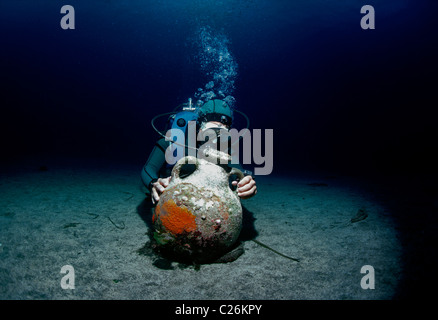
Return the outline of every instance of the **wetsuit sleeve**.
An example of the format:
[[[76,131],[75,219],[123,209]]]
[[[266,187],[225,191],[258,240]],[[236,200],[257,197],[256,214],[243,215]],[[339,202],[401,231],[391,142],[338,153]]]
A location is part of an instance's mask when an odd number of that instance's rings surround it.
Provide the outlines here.
[[[159,178],[160,171],[165,163],[165,151],[168,144],[163,137],[163,139],[158,140],[153,149],[148,159],[141,172],[141,178],[143,183],[147,189],[146,194],[150,194],[150,184],[155,181]]]

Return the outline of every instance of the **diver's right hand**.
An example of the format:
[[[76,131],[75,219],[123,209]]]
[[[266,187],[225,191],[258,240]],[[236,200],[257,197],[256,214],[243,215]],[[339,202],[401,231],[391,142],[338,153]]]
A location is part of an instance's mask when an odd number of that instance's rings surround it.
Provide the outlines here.
[[[157,181],[152,184],[151,193],[151,199],[153,204],[154,204],[158,203],[161,194],[169,184],[171,177],[167,177],[169,178],[159,178]]]

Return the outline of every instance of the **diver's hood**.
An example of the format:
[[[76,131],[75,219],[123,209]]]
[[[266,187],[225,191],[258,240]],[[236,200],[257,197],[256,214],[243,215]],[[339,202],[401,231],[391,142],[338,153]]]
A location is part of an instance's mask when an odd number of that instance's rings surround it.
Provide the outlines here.
[[[250,121],[246,114],[236,109],[232,110],[225,101],[218,99],[210,100],[200,107],[196,108],[192,108],[191,99],[189,99],[189,103],[178,106],[176,109],[180,110],[160,114],[156,116],[151,120],[151,124],[154,130],[161,136],[167,140],[170,140],[166,136],[166,130],[161,131],[157,129],[155,123],[157,119],[167,116],[169,119],[168,124],[171,130],[180,130],[186,135],[189,122],[192,121],[196,121],[197,125],[197,133],[201,123],[212,121],[218,121],[227,125],[230,126],[234,117],[233,111],[243,116],[246,121],[246,129],[249,129]],[[174,141],[172,142],[177,145],[185,147],[192,148],[185,143],[184,145]],[[241,135],[236,143],[243,137]],[[219,129],[217,133],[221,133]],[[181,106],[183,110],[181,112]]]
[[[231,126],[233,121],[233,111],[229,105],[225,101],[218,99],[214,99],[208,101],[201,106],[197,111],[198,115],[198,122],[200,123],[212,121],[217,121],[223,123],[224,125]]]

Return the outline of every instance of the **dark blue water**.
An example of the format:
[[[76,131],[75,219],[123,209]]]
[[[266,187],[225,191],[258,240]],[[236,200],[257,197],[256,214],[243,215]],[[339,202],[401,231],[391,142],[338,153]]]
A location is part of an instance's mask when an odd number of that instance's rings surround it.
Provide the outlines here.
[[[0,65],[1,75],[0,100],[1,109],[0,126],[2,161],[14,161],[34,155],[116,159],[142,166],[157,137],[149,122],[156,114],[169,111],[190,97],[209,80],[197,61],[196,31],[208,25],[212,33],[228,38],[227,46],[239,67],[233,91],[237,108],[251,117],[251,128],[274,129],[274,172],[305,169],[337,170],[344,172],[436,172],[437,157],[433,150],[437,140],[436,119],[437,28],[434,23],[437,6],[433,1],[285,1],[250,0],[244,1],[175,1],[21,1],[2,0],[0,4]],[[367,3],[373,5],[376,12],[376,30],[360,29],[360,8]],[[75,7],[75,30],[62,30],[60,9],[65,3]]]
[[[199,31],[206,30],[217,40],[209,43],[230,53],[237,70],[226,82],[216,81],[214,89],[223,84],[236,101],[235,107],[249,115],[252,129],[274,129],[273,175],[311,170],[366,176],[393,174],[403,178],[392,180],[385,204],[398,221],[406,273],[400,296],[412,297],[427,296],[422,286],[436,280],[436,219],[438,194],[437,107],[438,42],[436,16],[438,5],[436,1],[418,0],[367,1],[303,0],[114,0],[78,1],[0,0],[0,165],[36,160],[35,167],[47,171],[45,159],[82,159],[124,163],[142,168],[158,136],[149,123],[155,115],[173,110],[212,80],[212,75],[202,65]],[[360,8],[365,4],[373,5],[376,13],[376,30],[362,30]],[[63,30],[60,25],[62,5],[75,7],[75,30]],[[231,70],[213,66],[214,74]],[[387,197],[376,191],[376,201]]]

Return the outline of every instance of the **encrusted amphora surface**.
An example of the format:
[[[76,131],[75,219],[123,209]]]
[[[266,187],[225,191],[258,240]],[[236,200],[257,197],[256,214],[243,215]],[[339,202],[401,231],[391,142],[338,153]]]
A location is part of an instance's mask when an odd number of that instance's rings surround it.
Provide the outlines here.
[[[210,157],[209,161],[192,157],[185,157],[179,160],[173,169],[170,183],[161,195],[152,219],[155,229],[154,237],[158,246],[181,256],[199,261],[208,261],[219,257],[223,254],[236,242],[242,227],[242,208],[236,192],[230,189],[229,178],[232,174],[242,179],[243,175],[240,170],[217,164],[222,154],[217,154]],[[183,172],[185,166],[193,166],[189,174]]]

